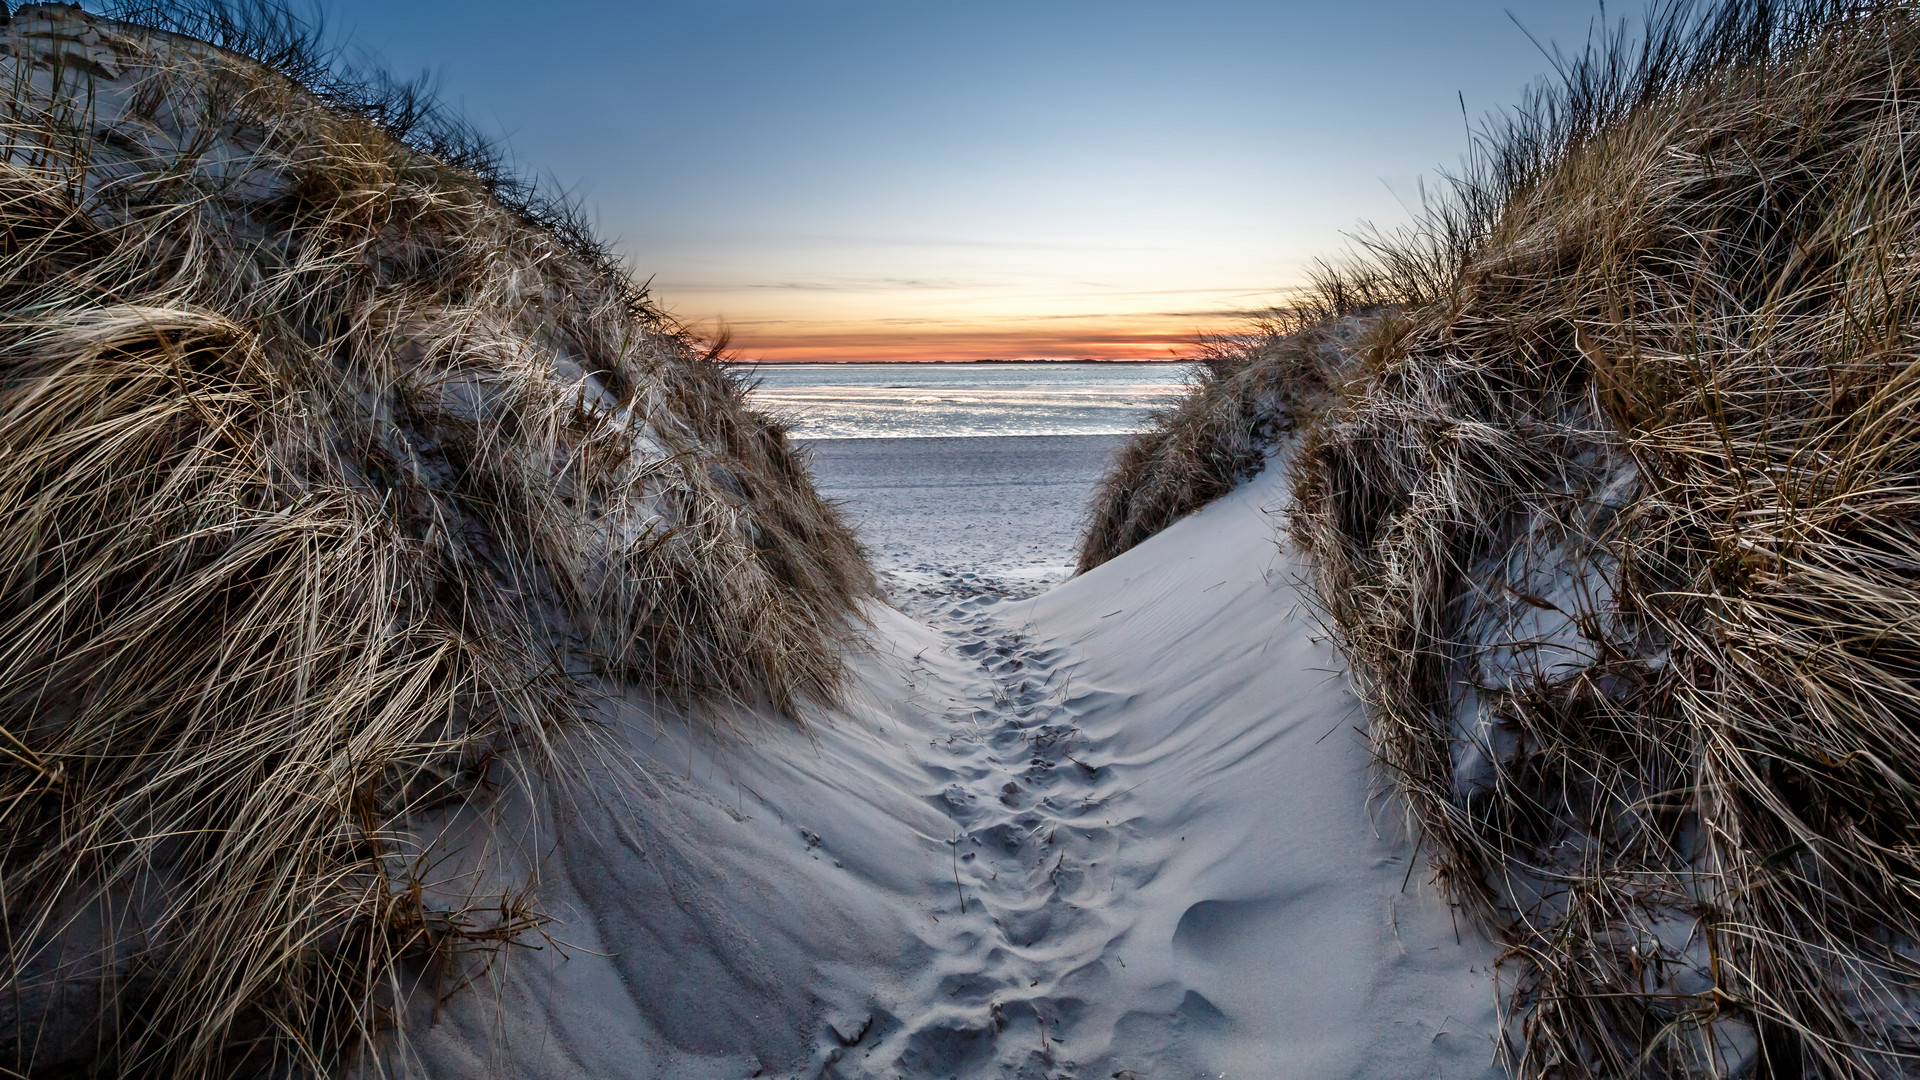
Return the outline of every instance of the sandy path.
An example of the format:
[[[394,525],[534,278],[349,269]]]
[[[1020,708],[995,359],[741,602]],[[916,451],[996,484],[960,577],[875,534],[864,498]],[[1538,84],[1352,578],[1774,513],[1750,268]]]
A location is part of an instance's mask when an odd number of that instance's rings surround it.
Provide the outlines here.
[[[933,739],[922,763],[951,822],[951,896],[939,918],[964,927],[939,954],[937,978],[922,979],[886,1013],[898,1036],[867,1060],[903,1077],[1489,1076],[1492,1001],[1487,944],[1457,932],[1449,910],[1407,874],[1407,848],[1375,834],[1359,712],[1293,586],[1300,566],[1275,541],[1269,509],[1281,493],[1277,473],[1141,552],[1028,601],[999,600],[976,579],[951,581],[944,596],[903,595],[916,620],[939,631],[959,668],[945,676],[944,736]]]
[[[853,657],[857,683],[846,707],[803,729],[742,717],[743,742],[659,714],[632,698],[606,715],[653,777],[633,806],[573,810],[546,858],[542,889],[567,948],[515,956],[420,1039],[429,1075],[722,1078],[773,1077],[882,1080],[1168,1080],[1172,1078],[1490,1078],[1493,948],[1456,928],[1450,909],[1408,872],[1409,846],[1376,828],[1359,713],[1291,583],[1300,566],[1276,542],[1270,510],[1285,493],[1276,469],[1102,568],[1025,601],[979,592],[978,576],[876,611],[870,649]]]
[[[950,713],[950,734],[935,745],[926,766],[954,823],[953,860],[956,915],[984,923],[962,952],[942,959],[953,971],[936,986],[933,999],[905,1010],[923,1019],[897,1064],[918,1073],[976,1069],[990,1062],[1005,1070],[1043,1072],[1062,1063],[1056,1049],[1073,1039],[1087,1006],[1084,978],[1128,919],[1120,912],[1132,901],[1139,871],[1120,858],[1126,793],[1090,761],[1102,751],[1074,722],[1092,695],[1073,691],[1069,650],[1044,646],[1004,620],[1007,604],[975,599],[957,601],[929,614],[956,654],[977,664],[977,685],[962,706]]]

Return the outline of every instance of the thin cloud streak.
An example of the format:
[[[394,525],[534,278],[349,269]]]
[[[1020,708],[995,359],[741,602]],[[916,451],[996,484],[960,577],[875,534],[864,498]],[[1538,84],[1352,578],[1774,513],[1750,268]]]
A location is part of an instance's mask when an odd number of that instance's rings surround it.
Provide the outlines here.
[[[1286,298],[1287,290],[1236,285],[1218,288],[1154,288],[1070,290],[964,283],[943,289],[904,279],[818,282],[818,286],[722,293],[714,307],[748,316],[690,320],[694,330],[716,338],[724,330],[738,356],[775,362],[962,360],[1062,357],[1126,360],[1166,360],[1192,357],[1201,334],[1235,331]]]
[[[877,329],[871,324],[790,328],[763,334],[735,330],[732,351],[737,359],[774,363],[841,362],[963,361],[992,359],[1061,358],[1170,361],[1191,358],[1196,352],[1196,327],[1188,322],[1143,321],[1124,326],[1121,320],[1083,320],[1080,326],[1055,327],[1025,324],[994,326],[949,323]],[[1246,321],[1247,312],[1220,312],[1222,322],[1232,325]]]

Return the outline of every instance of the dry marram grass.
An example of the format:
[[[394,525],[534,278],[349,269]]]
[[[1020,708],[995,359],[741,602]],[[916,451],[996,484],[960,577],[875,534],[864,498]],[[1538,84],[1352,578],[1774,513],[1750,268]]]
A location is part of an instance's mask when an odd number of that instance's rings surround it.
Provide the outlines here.
[[[1367,266],[1404,305],[1374,328],[1371,362],[1311,434],[1297,461],[1294,533],[1317,558],[1316,590],[1372,708],[1371,735],[1449,890],[1507,941],[1508,1061],[1522,1077],[1920,1076],[1920,483],[1920,14],[1908,3],[1739,2],[1658,7],[1642,40],[1612,35],[1564,64],[1562,81],[1489,129],[1451,197],[1411,234],[1370,239]]]
[[[1523,1078],[1920,1076],[1920,229],[1920,10],[1910,3],[1734,0],[1656,5],[1641,35],[1614,30],[1558,62],[1560,78],[1482,129],[1466,168],[1411,231],[1365,235],[1351,264],[1322,275],[1302,307],[1321,321],[1356,311],[1338,342],[1310,317],[1287,339],[1262,333],[1125,453],[1097,507],[1082,565],[1092,565],[1230,487],[1281,414],[1300,426],[1289,531],[1315,557],[1313,591],[1369,705],[1372,743],[1448,893],[1509,947],[1502,962],[1505,1062]]]
[[[1185,395],[1151,418],[1147,428],[1127,439],[1096,486],[1079,543],[1077,572],[1084,573],[1126,551],[1216,499],[1259,471],[1276,443],[1295,427],[1297,417],[1320,406],[1330,383],[1338,380],[1349,355],[1341,344],[1359,330],[1360,321],[1304,304],[1301,308],[1275,311],[1241,334],[1217,335],[1203,340],[1199,368]]]
[[[662,317],[575,225],[456,151],[478,146],[432,136],[412,98],[320,83],[301,43],[223,8],[193,16],[312,85],[234,51],[60,7],[27,7],[13,14],[0,63],[0,710],[0,920],[5,930],[0,1066],[174,1076],[335,1071],[402,1012],[401,972],[463,948],[499,947],[539,928],[532,884],[465,901],[443,865],[477,865],[435,845],[501,785],[547,783],[594,743],[575,717],[590,679],[626,681],[681,699],[728,697],[791,705],[836,694],[857,600],[873,587],[852,535],[813,491],[780,428],[745,406],[742,389]]]

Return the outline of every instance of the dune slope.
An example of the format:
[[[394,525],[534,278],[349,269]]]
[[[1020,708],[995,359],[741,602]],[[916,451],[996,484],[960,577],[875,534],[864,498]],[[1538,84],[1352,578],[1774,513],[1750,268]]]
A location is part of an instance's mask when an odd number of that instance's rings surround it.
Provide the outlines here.
[[[439,1076],[492,1067],[527,1076],[1158,1077],[1476,1077],[1494,1075],[1492,954],[1408,868],[1409,848],[1370,826],[1368,760],[1355,705],[1295,595],[1296,557],[1277,547],[1269,507],[1283,496],[1284,471],[1278,468],[1115,560],[1030,601],[954,600],[923,624],[876,605],[870,651],[855,655],[856,688],[844,710],[816,715],[808,733],[739,718],[751,741],[731,744],[616,701],[603,710],[653,780],[631,792],[641,814],[573,817],[557,837],[543,887],[564,919],[548,930],[564,946],[503,956],[485,992],[454,999],[416,1039],[422,1067]]]
[[[487,832],[497,796],[567,779],[598,753],[584,700],[603,682],[685,700],[830,698],[843,683],[842,648],[871,577],[851,535],[815,493],[780,429],[746,407],[743,390],[674,327],[565,213],[475,162],[459,164],[407,95],[319,80],[274,7],[187,7],[230,48],[57,5],[27,5],[0,23],[0,921],[0,1069],[178,1076],[335,1071],[393,1026],[404,968],[442,968],[533,934],[545,920],[519,836]]]

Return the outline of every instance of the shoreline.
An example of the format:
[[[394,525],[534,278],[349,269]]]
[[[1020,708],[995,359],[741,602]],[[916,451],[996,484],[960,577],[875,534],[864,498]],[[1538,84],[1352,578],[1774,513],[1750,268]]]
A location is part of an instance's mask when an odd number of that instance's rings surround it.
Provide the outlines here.
[[[921,597],[980,591],[1005,596],[1030,596],[1071,576],[1088,499],[1112,455],[1127,435],[930,435],[798,440],[807,451],[817,489],[846,510],[895,601],[918,606]]]

